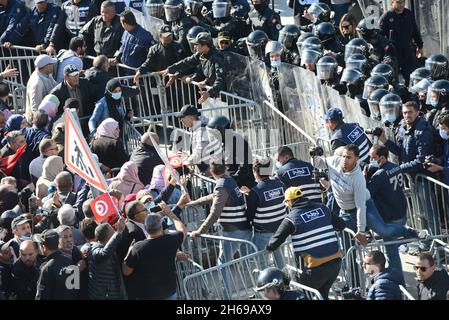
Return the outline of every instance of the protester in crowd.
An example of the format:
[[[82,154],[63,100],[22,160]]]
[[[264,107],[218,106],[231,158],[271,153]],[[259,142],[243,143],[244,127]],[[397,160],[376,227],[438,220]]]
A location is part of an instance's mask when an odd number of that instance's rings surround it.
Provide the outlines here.
[[[130,161],[136,164],[138,168],[139,180],[145,185],[150,185],[154,169],[158,165],[164,164],[156,150],[156,146],[153,145],[153,141],[157,144],[159,144],[159,136],[155,133],[151,132],[147,132],[142,135],[140,141],[140,145],[135,149],[130,158]]]
[[[124,148],[124,146],[120,137],[120,132],[119,123],[115,120],[111,118],[106,118],[99,126],[91,143],[91,149],[98,157],[100,163],[110,168],[120,168],[129,158]]]
[[[110,185],[110,188],[119,190],[126,195],[136,193],[144,188],[144,186],[140,180],[138,174],[138,168],[136,164],[130,161],[124,163],[120,170],[120,171],[116,178],[115,177]]]
[[[446,300],[449,289],[449,278],[448,274],[446,270],[436,270],[434,258],[430,254],[426,253],[421,253],[417,258],[414,267],[416,274],[416,278],[418,282],[417,288],[418,290],[418,300]]]
[[[51,139],[45,138],[39,144],[39,148],[40,156],[36,158],[30,163],[29,168],[30,177],[32,182],[36,185],[37,180],[42,176],[43,166],[46,159],[51,156],[54,156],[58,154],[58,149],[55,141]]]
[[[58,156],[50,156],[44,161],[42,175],[38,180],[36,184],[36,196],[41,199],[42,199],[48,195],[48,189],[53,182],[57,175],[58,174],[63,171],[64,167],[64,163],[62,158]]]

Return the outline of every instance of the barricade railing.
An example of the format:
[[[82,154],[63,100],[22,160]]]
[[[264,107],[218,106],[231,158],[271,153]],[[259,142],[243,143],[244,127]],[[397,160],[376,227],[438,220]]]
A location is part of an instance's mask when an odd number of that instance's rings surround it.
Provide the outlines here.
[[[392,245],[400,245],[423,241],[423,239],[411,238],[409,239],[405,239],[393,241],[376,241],[369,243],[365,246],[362,246],[356,243],[355,245],[348,249],[344,258],[343,263],[349,272],[352,282],[347,283],[349,287],[355,287],[354,283],[357,283],[363,295],[365,294],[367,287],[367,282],[368,280],[363,270],[362,263],[365,253],[372,250],[379,250],[385,253],[385,246]],[[448,234],[443,235],[428,236],[425,240],[431,241],[435,241],[435,239],[445,239],[449,238]],[[352,261],[356,261],[356,269],[350,267]]]
[[[189,232],[196,230],[199,228],[206,218],[207,216],[205,208],[195,207],[184,207],[181,213],[180,219],[184,224]]]
[[[221,300],[225,299],[236,300],[260,299],[261,298],[255,290],[257,286],[257,273],[267,267],[276,266],[275,260],[270,252],[265,250],[250,254],[202,271],[184,278],[184,290],[186,299],[203,300]],[[298,284],[293,281],[293,287],[306,293],[306,295],[318,300],[323,298],[315,289],[302,285]],[[293,268],[287,268],[290,274],[293,270],[298,271]],[[289,276],[294,279],[295,275]],[[226,280],[223,278],[226,273]]]
[[[36,52],[34,48],[29,47],[17,46],[13,46],[9,48],[5,48],[4,45],[0,45],[0,72],[4,71],[8,66],[17,69],[18,73],[19,73],[17,77],[7,79],[18,83],[26,87],[29,78],[35,67],[34,65],[34,61],[36,57],[39,53]]]
[[[406,288],[401,285],[399,285],[399,287],[403,296],[403,299],[401,300],[416,300],[406,289]]]
[[[13,108],[13,113],[21,114],[25,114],[26,96],[26,86],[23,85],[17,82],[8,80],[3,80],[4,83],[8,84],[12,98]]]
[[[193,187],[192,193],[192,197],[194,200],[199,198],[213,193],[214,191],[215,186],[216,182],[213,178],[204,176],[195,172],[194,171],[191,175],[190,179],[192,183]]]
[[[183,283],[183,279],[188,276],[194,274],[195,274],[203,270],[203,268],[198,264],[191,259],[186,260],[177,260],[176,263],[177,285],[177,290],[178,300],[184,300],[187,298],[184,296]]]
[[[418,208],[424,223],[424,228],[428,229],[432,235],[443,234],[447,234],[449,229],[449,225],[448,221],[449,217],[449,186],[440,181],[426,175],[418,174],[415,178],[415,190],[414,194],[415,200],[418,205]]]
[[[333,154],[331,144],[331,140],[328,139],[323,137],[317,137],[316,140],[316,145],[322,147],[324,151],[324,156],[328,157],[329,156],[333,156]]]

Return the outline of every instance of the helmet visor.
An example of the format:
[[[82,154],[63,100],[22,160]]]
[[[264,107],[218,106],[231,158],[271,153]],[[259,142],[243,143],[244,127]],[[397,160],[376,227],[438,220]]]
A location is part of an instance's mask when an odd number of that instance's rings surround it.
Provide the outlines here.
[[[381,114],[381,117],[382,121],[390,121],[390,117],[393,115],[397,118],[399,114],[399,112],[402,106],[402,102],[400,101],[385,101],[379,103],[380,110]]]
[[[228,16],[229,14],[229,7],[228,3],[224,2],[219,2],[217,3],[213,3],[212,6],[213,17],[216,18],[223,18]]]
[[[346,68],[343,72],[340,82],[351,83],[355,83],[361,77],[361,73],[359,70],[353,69],[348,69]]]
[[[287,32],[281,30],[279,34],[278,41],[284,45],[285,47],[290,48],[294,45],[295,39],[295,35],[291,33]]]
[[[440,97],[442,90],[433,88],[430,85],[428,88],[426,100],[426,104],[435,106],[439,103]]]
[[[369,95],[377,89],[380,88],[382,88],[382,86],[377,86],[371,83],[369,83],[365,82],[364,89],[362,96],[363,99],[368,99]]]
[[[260,44],[256,44],[248,43],[247,41],[247,47],[249,55],[251,58],[263,60],[264,54],[264,49],[262,45]]]
[[[432,78],[435,80],[437,79],[446,77],[448,68],[447,63],[443,62],[432,61],[426,60],[425,64],[425,68],[431,71]]]
[[[345,61],[348,61],[350,55],[354,54],[355,53],[365,54],[362,46],[346,45],[345,48]]]
[[[332,63],[318,63],[317,66],[317,75],[319,79],[324,80],[329,80],[334,78],[336,71],[336,64]]]
[[[367,61],[366,59],[361,59],[349,58],[347,62],[346,63],[346,67],[350,69],[356,69],[363,70],[363,68]]]
[[[202,8],[203,7],[203,3],[201,1],[187,0],[185,1],[186,7],[190,9],[190,14],[194,16],[198,15],[198,14]]]
[[[302,65],[307,64],[316,64],[320,57],[320,52],[312,49],[306,48],[304,48],[301,54],[301,63]]]
[[[147,11],[149,15],[160,19],[164,17],[164,8],[163,4],[159,3],[160,4],[146,4]]]
[[[180,6],[164,5],[164,9],[165,15],[167,21],[170,22],[176,21],[180,16],[181,12],[181,10]]]
[[[369,99],[367,100],[371,115],[371,118],[376,120],[380,120],[380,109],[379,102],[374,100],[369,100]]]

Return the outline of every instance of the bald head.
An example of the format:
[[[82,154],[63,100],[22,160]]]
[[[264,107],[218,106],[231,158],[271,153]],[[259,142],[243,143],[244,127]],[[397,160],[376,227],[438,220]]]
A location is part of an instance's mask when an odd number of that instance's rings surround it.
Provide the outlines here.
[[[38,252],[36,244],[31,240],[26,240],[20,243],[20,260],[27,266],[31,266],[35,264]]]

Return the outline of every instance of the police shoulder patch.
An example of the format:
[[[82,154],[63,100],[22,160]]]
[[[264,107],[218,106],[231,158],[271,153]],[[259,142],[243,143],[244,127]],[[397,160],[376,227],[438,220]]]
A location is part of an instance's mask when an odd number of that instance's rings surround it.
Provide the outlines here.
[[[281,24],[277,24],[276,27],[277,30],[281,30],[282,29],[282,25]]]

